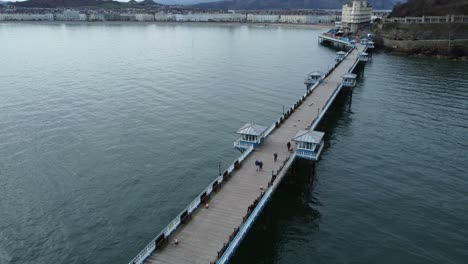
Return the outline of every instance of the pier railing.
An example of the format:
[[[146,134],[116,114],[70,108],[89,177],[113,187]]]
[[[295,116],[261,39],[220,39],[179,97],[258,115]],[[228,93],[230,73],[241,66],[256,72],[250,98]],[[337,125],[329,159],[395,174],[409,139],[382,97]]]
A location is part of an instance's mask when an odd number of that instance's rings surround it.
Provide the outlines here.
[[[265,138],[269,136],[274,130],[276,128],[283,122],[287,119],[292,112],[299,107],[302,102],[304,101],[307,96],[311,94],[314,89],[319,85],[324,78],[322,78],[317,82],[309,88],[307,89],[306,93],[302,96],[301,96],[299,100],[294,104],[276,121],[269,127],[267,129],[265,132],[264,136]]]
[[[232,256],[238,246],[252,226],[258,216],[270,198],[271,198],[274,191],[278,186],[280,181],[283,177],[287,170],[295,159],[296,154],[295,152],[287,157],[280,169],[278,170],[276,175],[272,175],[272,178],[268,184],[268,187],[264,193],[263,191],[260,195],[248,209],[247,214],[244,218],[243,225],[239,228],[234,230],[234,232],[230,239],[229,243],[224,244],[222,252],[218,252],[218,259],[216,260],[216,264],[226,264]]]
[[[169,237],[179,226],[187,221],[191,218],[191,214],[204,202],[209,199],[213,191],[217,190],[223,182],[228,180],[231,176],[232,172],[239,167],[244,160],[253,152],[255,147],[251,146],[243,152],[241,156],[237,159],[220,175],[214,180],[184,209],[133,259],[128,264],[140,264],[156,250],[164,245],[167,241]],[[280,175],[284,176],[284,168],[288,168],[295,159],[296,153],[293,153],[285,160],[279,170],[272,177],[265,192],[262,193],[247,210],[247,214],[244,218],[244,222],[241,227],[235,229],[229,240],[218,254],[217,264],[225,264],[230,258],[240,242],[245,236],[260,212],[270,198],[273,192],[277,187],[275,180]],[[308,89],[306,93],[294,104],[274,123],[265,131],[264,138],[268,137],[273,131],[291,115],[325,78],[329,76],[331,73],[342,61],[338,61],[324,75],[321,79]],[[315,118],[311,125],[312,130],[317,125],[330,105],[341,89],[341,82],[330,99],[329,99],[317,118]],[[351,48],[344,56],[346,58],[355,48]]]
[[[198,207],[202,202],[209,198],[214,188],[219,187],[221,183],[229,178],[234,169],[238,167],[245,158],[250,155],[254,148],[251,146],[233,163],[232,163],[222,175],[218,177],[199,195],[180,213],[137,255],[129,264],[140,264],[157,249],[165,243],[170,235],[187,219],[189,219],[191,215]],[[322,80],[321,80],[307,90],[307,92],[274,123],[267,129],[263,138],[267,138],[274,130],[276,128],[289,117],[292,113],[313,90],[319,85]]]
[[[339,83],[336,89],[330,98],[329,97],[325,105],[320,113],[312,122],[310,126],[310,129],[314,130],[323,117],[334,100],[340,91],[341,91],[342,85],[343,84]]]
[[[229,260],[236,249],[251,227],[263,208],[271,197],[287,170],[295,159],[297,153],[295,152],[287,157],[280,169],[276,171],[276,175],[273,171],[272,178],[268,184],[266,191],[261,193],[261,194],[248,209],[242,225],[240,228],[234,229],[233,234],[229,237],[229,241],[223,245],[222,250],[218,253],[218,257],[215,264],[226,264]],[[266,135],[268,135],[285,119],[296,109],[297,109],[307,96],[311,94],[314,89],[327,77],[331,74],[331,72],[342,62],[337,62],[321,79],[310,88],[306,92],[283,116],[268,129]],[[342,88],[342,84],[340,83],[333,94],[328,100],[324,108],[318,117],[312,122],[311,127],[315,128],[318,123],[337,95]],[[345,58],[355,49],[353,48],[346,53]],[[274,182],[278,177],[279,181]]]
[[[190,218],[191,214],[195,211],[202,202],[209,198],[209,197],[213,191],[213,186],[218,187],[224,181],[228,179],[235,168],[249,155],[250,155],[254,148],[251,146],[233,163],[227,168],[221,176],[219,176],[203,191],[180,213],[137,255],[134,259],[129,262],[129,264],[140,264],[156,250],[166,242],[168,238],[185,220]],[[292,106],[274,123],[267,129],[263,138],[267,138],[280,124],[285,121],[307,96],[311,94],[314,89],[318,86],[323,79],[321,80],[308,89],[306,93]],[[327,74],[331,72],[330,70]]]
[[[309,128],[311,129],[315,129],[318,124],[321,120],[327,111],[329,107],[336,97],[341,90],[343,84],[339,83],[336,88],[334,93],[332,95],[327,101],[325,105],[321,111],[319,111],[319,115],[312,121]],[[342,60],[337,62],[326,72],[324,76],[320,82],[331,74],[336,67],[340,64],[341,64]],[[353,47],[352,49],[348,50],[344,56],[345,59],[355,48]],[[352,67],[350,71],[354,69],[356,62],[355,62]]]
[[[153,252],[165,243],[167,239],[181,224],[190,219],[191,215],[198,207],[198,206],[209,198],[212,192],[218,188],[222,182],[228,180],[232,173],[245,159],[253,150],[253,146],[252,146],[245,151],[244,151],[242,155],[226,169],[222,175],[218,176],[215,180],[211,182],[205,190],[204,190],[180,213],[146,246],[134,259],[129,262],[129,264],[139,264],[143,263],[146,258]]]

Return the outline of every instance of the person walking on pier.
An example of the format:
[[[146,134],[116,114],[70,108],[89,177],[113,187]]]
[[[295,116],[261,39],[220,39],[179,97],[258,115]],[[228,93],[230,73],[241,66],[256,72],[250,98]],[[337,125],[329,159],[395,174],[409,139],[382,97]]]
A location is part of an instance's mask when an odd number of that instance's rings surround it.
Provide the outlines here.
[[[291,143],[289,142],[287,142],[287,146],[288,152],[290,151],[291,147]]]
[[[278,161],[277,160],[278,154],[276,153],[273,154],[274,158],[274,162]]]
[[[259,169],[262,170],[263,166],[263,162],[261,161],[259,161]]]
[[[260,167],[260,161],[257,160],[255,161],[256,171],[259,171]]]

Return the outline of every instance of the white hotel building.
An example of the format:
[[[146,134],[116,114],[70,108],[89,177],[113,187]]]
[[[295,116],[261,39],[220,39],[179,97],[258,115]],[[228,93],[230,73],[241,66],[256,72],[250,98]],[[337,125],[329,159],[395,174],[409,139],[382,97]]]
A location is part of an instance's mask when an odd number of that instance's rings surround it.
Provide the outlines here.
[[[342,25],[344,29],[348,29],[351,32],[355,33],[361,28],[370,25],[372,14],[372,8],[369,3],[365,0],[353,0],[351,5],[347,4],[343,5],[342,10]]]

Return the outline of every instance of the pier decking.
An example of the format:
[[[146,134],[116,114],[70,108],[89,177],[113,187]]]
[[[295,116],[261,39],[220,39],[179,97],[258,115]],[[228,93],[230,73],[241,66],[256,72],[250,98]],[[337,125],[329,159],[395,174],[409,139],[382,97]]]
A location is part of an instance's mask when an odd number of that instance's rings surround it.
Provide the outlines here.
[[[328,76],[315,86],[310,94],[302,101],[283,123],[276,127],[261,144],[248,155],[238,168],[232,171],[228,180],[222,182],[222,187],[212,192],[210,198],[205,203],[209,204],[207,209],[204,203],[194,209],[188,222],[179,225],[170,235],[169,241],[163,246],[159,247],[147,257],[136,258],[133,262],[138,264],[143,260],[147,263],[169,264],[178,263],[225,263],[242,239],[233,239],[241,232],[246,232],[250,226],[245,229],[247,209],[255,202],[257,208],[263,192],[268,191],[270,196],[281,180],[295,156],[295,154],[288,151],[286,145],[296,134],[300,130],[314,128],[323,116],[341,88],[342,76],[351,71],[359,61],[359,55],[366,47],[358,44]],[[256,171],[255,160],[262,160],[264,164],[262,171]],[[273,156],[274,152],[278,154],[278,161],[274,163]],[[276,176],[276,181],[271,181],[273,171]],[[176,238],[179,243],[174,243]]]
[[[346,48],[349,44],[350,46],[350,42],[343,40],[337,37],[332,36],[328,34],[322,34],[318,36],[319,43],[326,42],[333,44],[335,47],[342,48]]]

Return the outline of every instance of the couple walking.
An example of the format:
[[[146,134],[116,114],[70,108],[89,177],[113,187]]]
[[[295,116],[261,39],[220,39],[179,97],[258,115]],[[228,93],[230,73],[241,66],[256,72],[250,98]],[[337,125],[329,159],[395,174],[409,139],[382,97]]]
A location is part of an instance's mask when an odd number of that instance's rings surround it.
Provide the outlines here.
[[[258,170],[256,171],[262,170],[263,166],[263,162],[258,160],[257,161],[256,159],[255,164],[257,168],[256,170]]]
[[[258,171],[262,170],[263,166],[263,162],[258,160],[255,161],[256,169]],[[287,143],[288,152],[291,152],[292,151],[291,144],[292,143],[288,142]],[[276,153],[273,154],[274,160],[274,162],[276,162],[278,157],[278,154]]]

